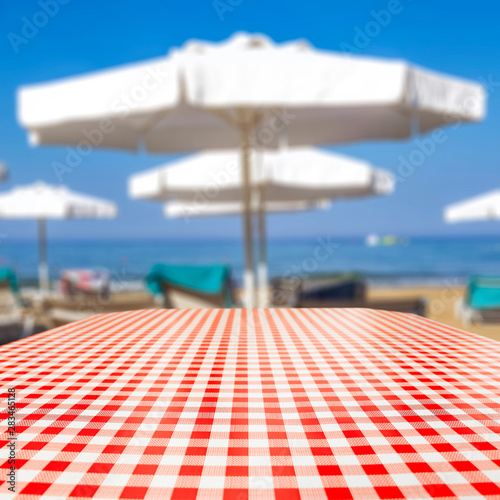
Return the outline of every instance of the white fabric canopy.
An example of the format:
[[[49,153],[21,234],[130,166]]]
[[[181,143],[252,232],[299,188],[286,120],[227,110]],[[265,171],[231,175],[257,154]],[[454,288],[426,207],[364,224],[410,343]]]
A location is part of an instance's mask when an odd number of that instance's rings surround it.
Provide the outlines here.
[[[73,192],[63,186],[53,186],[40,182],[29,185],[18,186],[7,192],[0,193],[0,218],[35,219],[100,218],[114,218],[117,213],[116,205],[106,200]]]
[[[219,216],[240,215],[244,212],[243,202],[210,203],[194,206],[189,202],[176,200],[169,202],[164,205],[164,215],[168,218],[197,217],[208,217]],[[331,207],[331,203],[328,199],[315,202],[310,201],[264,202],[263,207],[264,213],[282,213],[321,209],[325,210]],[[258,213],[260,207],[258,202],[252,203],[252,212]]]
[[[420,68],[401,60],[389,60],[317,50],[302,41],[278,45],[264,35],[238,34],[221,43],[190,42],[180,49],[173,49],[168,56],[50,83],[26,86],[19,90],[19,121],[28,130],[35,144],[75,144],[93,137],[97,146],[135,150],[142,141],[150,152],[187,151],[217,147],[236,148],[242,139],[233,122],[260,121],[262,141],[268,148],[277,144],[277,129],[286,124],[289,145],[328,144],[370,139],[397,139],[411,136],[413,115],[421,133],[455,122],[481,120],[485,112],[485,93],[481,85]],[[242,108],[260,111],[260,117],[243,116]]]
[[[349,198],[359,196],[378,194],[389,194],[394,189],[394,180],[392,174],[383,170],[375,169],[367,162],[318,149],[305,147],[271,151],[261,153],[253,152],[251,175],[251,187],[263,189],[265,203],[305,202],[336,198]],[[129,193],[132,198],[160,201],[173,200],[191,202],[193,207],[231,202],[240,203],[243,197],[241,182],[242,170],[241,159],[238,151],[209,151],[189,156],[183,159],[131,176],[129,180]]]
[[[422,133],[451,123],[480,121],[485,113],[485,92],[481,85],[418,68],[403,61],[354,56],[317,50],[302,41],[279,44],[262,35],[239,34],[222,43],[190,42],[180,49],[172,50],[168,56],[52,83],[27,86],[20,89],[18,99],[19,122],[27,129],[34,144],[76,144],[87,150],[94,147],[136,150],[142,144],[150,152],[190,151],[212,148],[241,148],[243,162],[242,185],[249,186],[249,150],[257,144],[270,149],[278,145],[285,130],[289,145],[345,143],[358,140],[407,138],[415,131]],[[248,307],[252,306],[251,298],[254,279],[251,241],[250,190],[244,188],[245,287]]]
[[[102,199],[73,192],[63,186],[53,186],[40,182],[29,185],[18,186],[9,191],[0,194],[0,219],[38,219],[39,241],[39,275],[40,289],[46,291],[49,287],[49,277],[47,261],[46,238],[46,219],[98,218],[114,218],[117,214],[117,208],[115,204]]]
[[[496,220],[500,219],[500,190],[494,190],[478,196],[450,205],[445,208],[444,215],[445,221],[449,223],[455,223],[488,220]]]

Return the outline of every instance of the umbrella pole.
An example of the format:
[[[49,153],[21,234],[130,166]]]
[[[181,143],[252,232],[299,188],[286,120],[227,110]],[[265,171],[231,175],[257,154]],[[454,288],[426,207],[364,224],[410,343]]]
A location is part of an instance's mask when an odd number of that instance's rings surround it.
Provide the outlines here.
[[[243,218],[244,234],[245,254],[244,283],[244,304],[246,308],[251,308],[255,307],[255,279],[253,266],[252,225],[251,202],[250,156],[251,152],[250,143],[250,138],[251,126],[246,124],[242,126],[242,171],[243,193]]]
[[[40,291],[45,292],[49,291],[50,285],[49,280],[49,276],[47,260],[47,248],[46,225],[46,221],[43,217],[38,220],[39,255],[39,285]]]
[[[267,307],[268,303],[268,279],[267,256],[267,245],[266,220],[264,210],[264,197],[263,186],[259,190],[258,224],[259,236],[259,253],[258,276],[260,290],[259,307]]]

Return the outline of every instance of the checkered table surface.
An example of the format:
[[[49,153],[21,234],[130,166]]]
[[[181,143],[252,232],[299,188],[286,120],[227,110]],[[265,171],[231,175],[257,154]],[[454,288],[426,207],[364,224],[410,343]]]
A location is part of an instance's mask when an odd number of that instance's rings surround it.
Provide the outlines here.
[[[270,500],[480,498],[500,498],[500,343],[444,326],[416,316],[362,309],[272,310],[148,310],[95,316],[0,348],[0,381],[5,409],[8,387],[17,389],[16,493],[19,498],[76,498]],[[0,470],[0,498],[10,498],[5,471]],[[7,437],[3,432],[1,467],[7,470]],[[7,425],[5,410],[1,418],[6,431]]]

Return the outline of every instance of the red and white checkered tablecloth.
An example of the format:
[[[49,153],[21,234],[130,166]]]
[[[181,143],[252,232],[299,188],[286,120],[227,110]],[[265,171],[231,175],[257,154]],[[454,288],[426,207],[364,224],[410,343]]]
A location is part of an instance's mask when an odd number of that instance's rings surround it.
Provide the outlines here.
[[[152,310],[103,315],[77,322],[0,348],[0,380],[5,408],[8,388],[16,389],[16,494],[21,498],[81,498],[253,500],[392,499],[460,498],[465,499],[500,498],[500,343],[409,315],[361,309],[276,309],[247,312],[243,310]],[[6,416],[4,411],[0,490],[1,498],[8,498]]]

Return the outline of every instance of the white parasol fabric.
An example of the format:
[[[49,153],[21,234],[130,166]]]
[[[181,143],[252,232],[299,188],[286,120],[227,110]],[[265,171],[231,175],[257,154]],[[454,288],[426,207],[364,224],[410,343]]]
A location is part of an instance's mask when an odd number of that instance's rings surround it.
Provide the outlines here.
[[[210,203],[203,204],[196,206],[189,202],[176,200],[166,203],[163,210],[165,217],[171,218],[207,217],[241,215],[244,209],[242,202]],[[282,202],[264,202],[263,207],[264,213],[290,213],[309,210],[320,209],[327,210],[331,205],[330,200],[321,200],[316,202],[308,201]],[[257,213],[260,208],[258,201],[252,204],[252,212]]]
[[[303,147],[261,152],[253,150],[251,160],[251,187],[264,189],[264,198],[267,203],[315,201],[325,199],[362,196],[372,194],[377,191],[392,191],[394,182],[392,174],[384,170],[376,169],[368,162],[310,147]],[[241,158],[237,151],[222,151],[218,150],[199,153],[131,176],[129,180],[129,193],[132,198],[159,201],[177,199],[202,205],[204,200],[214,203],[240,202],[243,197],[241,181],[242,171]]]
[[[97,146],[136,150],[142,142],[150,152],[187,151],[217,147],[234,148],[240,146],[241,136],[234,122],[249,124],[259,121],[262,127],[270,127],[261,138],[267,147],[277,146],[278,135],[271,128],[286,125],[289,145],[346,143],[355,140],[408,138],[412,132],[413,116],[421,133],[455,122],[482,120],[485,112],[485,93],[481,85],[420,68],[404,61],[356,56],[318,50],[302,40],[278,45],[264,35],[238,34],[221,43],[194,41],[171,51],[168,56],[50,83],[22,87],[19,92],[19,121],[29,132],[35,144],[75,144],[90,137],[92,130],[102,130]],[[243,116],[242,110],[256,110],[259,116]],[[112,120],[112,124],[101,121]]]
[[[500,190],[494,190],[484,194],[447,206],[444,211],[444,215],[445,221],[449,223],[472,222],[477,221],[496,220],[500,219]]]
[[[18,186],[9,191],[0,194],[0,219],[38,219],[39,241],[39,276],[40,288],[45,291],[49,289],[49,275],[47,261],[46,238],[46,219],[98,218],[114,218],[117,214],[117,208],[115,204],[106,200],[74,192],[63,186],[52,186],[39,181],[31,185]]]
[[[474,122],[483,119],[485,111],[485,92],[481,85],[422,69],[402,61],[354,56],[317,50],[304,41],[279,44],[262,35],[238,34],[228,40],[220,43],[194,41],[172,51],[168,56],[109,70],[50,83],[22,87],[19,92],[18,113],[20,123],[27,129],[33,144],[76,144],[84,148],[115,148],[137,150],[142,144],[150,152],[190,151],[211,148],[240,148],[242,156],[242,186],[249,187],[250,149],[256,145],[276,147],[285,129],[289,145],[328,144],[374,139],[401,139],[409,137],[415,131],[424,133],[434,128],[457,122]],[[248,307],[252,307],[253,273],[252,236],[250,189],[244,189],[245,287]]]

